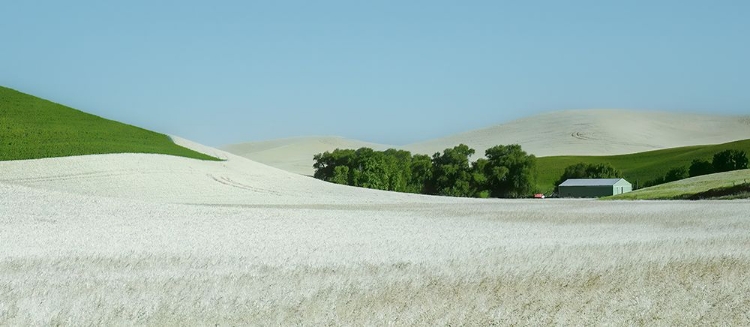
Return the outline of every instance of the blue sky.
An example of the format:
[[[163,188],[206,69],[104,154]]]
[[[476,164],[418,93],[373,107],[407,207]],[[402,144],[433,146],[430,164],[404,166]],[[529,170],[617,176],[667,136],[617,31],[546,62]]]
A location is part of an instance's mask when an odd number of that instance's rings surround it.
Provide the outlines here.
[[[750,1],[252,1],[15,1],[4,3],[0,12],[0,85],[47,98],[94,114],[212,145],[307,135],[334,135],[398,145],[483,127],[542,112],[565,109],[616,108],[735,114],[750,114]]]

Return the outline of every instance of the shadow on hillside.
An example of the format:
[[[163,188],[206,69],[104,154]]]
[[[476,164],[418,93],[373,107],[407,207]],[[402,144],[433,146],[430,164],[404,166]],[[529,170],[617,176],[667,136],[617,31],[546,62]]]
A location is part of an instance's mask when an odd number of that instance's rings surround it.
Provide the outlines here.
[[[686,194],[678,197],[677,199],[695,200],[716,199],[737,199],[750,198],[750,183],[745,183],[727,187],[716,188],[706,191],[694,194]]]

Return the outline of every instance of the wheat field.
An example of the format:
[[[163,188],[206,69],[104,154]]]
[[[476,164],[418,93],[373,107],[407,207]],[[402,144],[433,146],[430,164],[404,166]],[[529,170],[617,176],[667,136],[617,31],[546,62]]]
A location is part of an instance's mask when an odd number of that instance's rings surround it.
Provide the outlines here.
[[[498,200],[436,203],[289,205],[220,205],[164,204],[66,194],[0,184],[2,252],[0,256],[0,325],[476,325],[750,325],[750,202],[634,202]]]
[[[750,325],[750,201],[641,201],[460,199],[393,193],[335,185],[269,167],[176,137],[179,144],[226,160],[221,162],[201,161],[162,155],[117,154],[0,162],[0,325],[176,325],[281,325],[415,326],[472,325]]]

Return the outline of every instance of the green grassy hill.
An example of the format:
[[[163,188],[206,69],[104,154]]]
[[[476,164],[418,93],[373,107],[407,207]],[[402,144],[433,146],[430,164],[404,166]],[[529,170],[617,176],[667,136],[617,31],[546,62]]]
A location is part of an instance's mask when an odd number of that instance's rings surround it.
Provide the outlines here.
[[[635,185],[637,184],[641,186],[648,181],[664,176],[669,169],[682,166],[689,166],[693,159],[703,159],[711,161],[715,153],[730,149],[741,150],[750,154],[750,139],[716,145],[706,145],[682,147],[624,155],[606,156],[561,156],[541,157],[537,159],[538,177],[537,184],[541,191],[548,193],[554,190],[554,183],[563,173],[566,167],[580,162],[589,163],[608,163],[621,171],[624,178]]]
[[[110,120],[93,115],[7,88],[0,87],[0,160],[13,160],[109,153],[152,153],[173,155],[205,160],[220,160],[215,158],[177,145],[166,135]]]
[[[619,195],[605,198],[615,200],[656,200],[679,199],[729,199],[750,198],[750,170],[741,170],[707,175],[695,177],[642,189],[635,191]]]

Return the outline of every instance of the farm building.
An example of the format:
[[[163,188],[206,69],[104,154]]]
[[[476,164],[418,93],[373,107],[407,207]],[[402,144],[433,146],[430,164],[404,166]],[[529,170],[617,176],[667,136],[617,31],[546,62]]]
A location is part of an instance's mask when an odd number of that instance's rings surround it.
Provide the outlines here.
[[[560,197],[577,198],[587,198],[608,196],[631,192],[632,190],[632,184],[623,179],[569,179],[559,185],[558,192]]]

